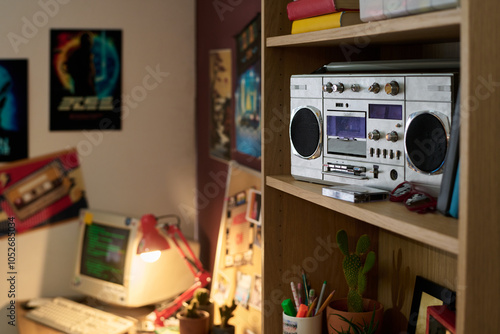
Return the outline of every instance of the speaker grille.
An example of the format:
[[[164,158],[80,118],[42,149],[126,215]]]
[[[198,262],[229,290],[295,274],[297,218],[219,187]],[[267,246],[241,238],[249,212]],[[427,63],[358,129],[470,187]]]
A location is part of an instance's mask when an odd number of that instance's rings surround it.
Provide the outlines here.
[[[408,158],[414,167],[420,171],[431,174],[439,170],[445,160],[447,149],[447,135],[446,130],[438,117],[429,113],[423,113],[413,118],[407,128],[405,140],[406,150]]]
[[[313,111],[307,108],[300,108],[294,115],[290,127],[290,134],[292,145],[299,155],[303,157],[310,157],[315,154],[321,142],[321,124],[318,123],[318,119]]]

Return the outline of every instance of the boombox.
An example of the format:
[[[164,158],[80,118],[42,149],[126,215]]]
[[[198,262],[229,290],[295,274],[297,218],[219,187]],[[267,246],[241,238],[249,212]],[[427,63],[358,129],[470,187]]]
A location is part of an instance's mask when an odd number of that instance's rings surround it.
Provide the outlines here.
[[[323,74],[295,75],[291,77],[291,110],[289,131],[291,148],[291,174],[295,179],[325,184],[353,184],[391,190],[404,181],[410,181],[425,188],[431,194],[438,195],[448,146],[452,113],[455,101],[457,73],[420,74]]]

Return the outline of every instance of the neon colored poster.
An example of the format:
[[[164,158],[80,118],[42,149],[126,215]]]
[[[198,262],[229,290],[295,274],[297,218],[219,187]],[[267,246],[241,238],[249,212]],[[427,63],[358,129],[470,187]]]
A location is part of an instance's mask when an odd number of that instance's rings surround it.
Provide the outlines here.
[[[3,162],[27,158],[28,154],[27,110],[27,60],[0,60],[0,161]]]
[[[85,129],[112,130],[121,130],[121,54],[122,34],[121,30],[51,30],[50,81],[50,130],[81,130]]]

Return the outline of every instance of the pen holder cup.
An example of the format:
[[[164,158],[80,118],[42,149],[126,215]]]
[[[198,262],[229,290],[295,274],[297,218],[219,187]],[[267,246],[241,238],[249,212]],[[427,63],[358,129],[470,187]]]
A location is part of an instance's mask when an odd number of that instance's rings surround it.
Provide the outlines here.
[[[322,334],[322,313],[319,314],[313,317],[301,317],[301,318],[289,316],[283,313],[283,334]]]

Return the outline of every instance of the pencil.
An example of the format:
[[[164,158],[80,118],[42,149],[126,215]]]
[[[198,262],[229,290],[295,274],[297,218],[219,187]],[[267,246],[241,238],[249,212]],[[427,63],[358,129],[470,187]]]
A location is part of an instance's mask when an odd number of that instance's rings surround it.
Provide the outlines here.
[[[330,302],[333,297],[334,293],[335,295],[335,290],[333,290],[326,299],[325,301],[320,308],[316,314],[318,314],[322,312],[327,306]]]
[[[317,296],[315,299],[314,297],[314,299],[309,307],[308,311],[306,315],[306,317],[310,317],[311,316],[316,304],[318,300]]]

